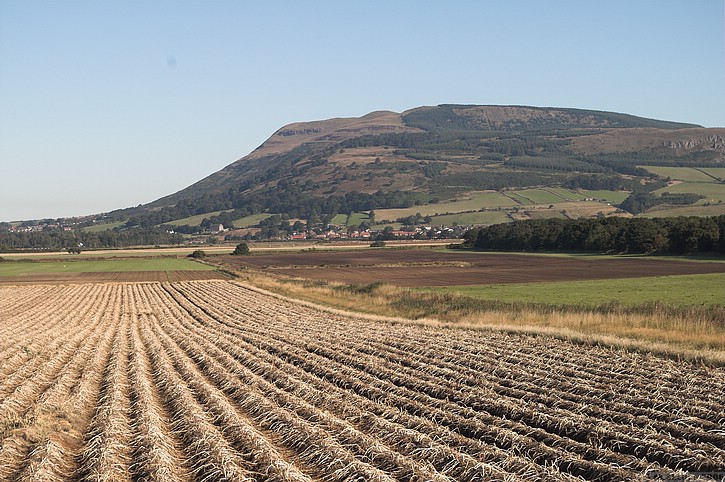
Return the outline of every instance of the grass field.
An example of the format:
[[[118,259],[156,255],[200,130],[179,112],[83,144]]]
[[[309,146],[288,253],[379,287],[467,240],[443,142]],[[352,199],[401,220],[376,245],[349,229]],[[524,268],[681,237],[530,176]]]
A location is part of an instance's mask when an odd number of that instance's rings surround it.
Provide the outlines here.
[[[260,223],[259,222],[272,216],[272,214],[266,213],[260,213],[251,215],[241,218],[237,219],[232,222],[235,228],[246,228],[254,226]]]
[[[716,203],[718,204],[702,205],[698,204],[685,206],[671,207],[667,206],[667,208],[663,209],[656,207],[638,216],[649,217],[663,217],[686,216],[717,216],[725,214],[725,203]]]
[[[620,204],[628,197],[630,193],[625,191],[592,190],[581,190],[581,193],[590,198],[600,199],[613,204]]]
[[[653,166],[638,166],[662,177],[670,177],[671,179],[689,182],[698,182],[711,183],[716,181],[711,176],[698,169],[687,167],[675,167]]]
[[[579,192],[572,191],[567,189],[559,188],[546,188],[546,190],[560,197],[564,200],[582,201],[586,198],[592,196],[585,195]],[[609,191],[603,191],[606,192],[611,192]]]
[[[83,231],[90,232],[99,232],[123,226],[126,222],[116,222],[112,223],[98,224],[82,228]]]
[[[698,201],[698,204],[711,203],[716,203],[720,201],[725,202],[725,184],[697,182],[681,182],[653,192],[656,194],[661,194],[666,192],[673,193],[694,193],[703,195],[705,198]]]
[[[725,274],[707,274],[705,275],[687,275],[567,282],[557,282],[471,286],[454,286],[430,289],[426,290],[441,292],[453,292],[484,299],[517,302],[546,303],[556,305],[577,305],[592,306],[615,302],[627,305],[635,305],[646,303],[665,302],[678,305],[725,305]]]
[[[567,200],[560,195],[544,189],[527,189],[522,191],[509,192],[509,194],[515,194],[518,199],[522,199],[522,204],[551,204]]]
[[[498,224],[512,221],[511,220],[505,211],[486,211],[484,212],[461,213],[437,216],[432,217],[432,224],[437,225],[445,225],[449,226],[454,224],[463,225],[488,224]]]
[[[154,271],[212,270],[217,268],[187,259],[165,258],[128,258],[126,259],[89,260],[74,260],[27,262],[10,262],[0,263],[0,276],[17,276],[30,274],[51,273],[113,272]]]
[[[197,226],[206,218],[213,216],[219,215],[222,211],[213,212],[201,214],[163,223],[164,224],[172,226],[183,226],[181,225]]]
[[[348,215],[346,214],[338,214],[329,222],[334,225],[347,225]]]
[[[512,207],[518,204],[508,197],[500,193],[494,192],[474,192],[459,199],[446,201],[438,203],[399,209],[383,209],[375,211],[376,219],[381,220],[393,220],[402,217],[410,216],[419,213],[424,216],[428,216],[439,215],[447,213],[457,213],[485,208],[498,207]]]
[[[714,177],[715,178],[721,179],[725,179],[725,168],[700,168],[699,170],[704,172]]]
[[[370,219],[368,213],[359,212],[351,213],[351,214],[347,220],[348,225],[359,225],[363,222],[369,222]]]

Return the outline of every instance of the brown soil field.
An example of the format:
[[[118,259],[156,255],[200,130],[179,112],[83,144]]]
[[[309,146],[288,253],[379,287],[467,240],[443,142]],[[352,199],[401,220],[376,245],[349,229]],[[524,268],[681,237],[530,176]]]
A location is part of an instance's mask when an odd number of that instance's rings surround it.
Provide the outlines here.
[[[0,482],[159,481],[194,482],[410,482],[720,480],[725,461],[724,405],[725,369],[621,349],[570,342],[544,335],[425,326],[322,309],[232,281],[196,281],[188,282],[0,286]]]
[[[121,272],[90,272],[68,273],[43,273],[6,277],[0,277],[0,285],[43,284],[75,284],[116,282],[116,283],[139,282],[191,281],[196,280],[229,279],[227,275],[220,271],[208,270],[180,270],[176,271],[143,271]]]
[[[725,271],[725,263],[693,262],[639,258],[578,258],[555,256],[534,256],[530,255],[451,252],[439,252],[431,250],[392,250],[381,250],[338,252],[310,252],[289,254],[240,257],[230,256],[221,258],[222,265],[234,269],[246,267],[271,269],[276,273],[305,278],[348,283],[370,283],[380,281],[401,286],[440,286],[585,280],[674,275],[720,273]]]

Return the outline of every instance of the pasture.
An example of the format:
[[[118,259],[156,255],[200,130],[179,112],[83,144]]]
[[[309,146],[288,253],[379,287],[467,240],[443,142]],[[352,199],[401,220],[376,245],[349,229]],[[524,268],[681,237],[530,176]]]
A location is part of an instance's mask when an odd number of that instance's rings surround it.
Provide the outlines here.
[[[711,183],[716,182],[711,173],[710,173],[705,169],[685,167],[648,166],[637,166],[643,168],[662,177],[668,177],[674,180],[689,182]]]
[[[25,284],[48,283],[54,284],[73,283],[123,282],[192,280],[203,279],[217,279],[227,277],[214,266],[204,264],[184,258],[150,258],[130,257],[128,258],[71,259],[47,261],[33,261],[29,260],[4,262],[0,264],[0,284]]]
[[[633,278],[617,278],[601,280],[584,280],[553,282],[502,284],[489,284],[439,287],[425,289],[440,292],[451,292],[484,299],[513,302],[542,303],[557,305],[595,306],[610,303],[616,303],[624,305],[637,305],[645,303],[667,303],[677,305],[698,305],[702,306],[725,305],[725,272],[716,274],[652,276]]]
[[[670,193],[695,193],[704,196],[697,204],[725,202],[725,184],[716,183],[690,182],[683,182],[678,184],[674,184],[655,191],[655,194]]]

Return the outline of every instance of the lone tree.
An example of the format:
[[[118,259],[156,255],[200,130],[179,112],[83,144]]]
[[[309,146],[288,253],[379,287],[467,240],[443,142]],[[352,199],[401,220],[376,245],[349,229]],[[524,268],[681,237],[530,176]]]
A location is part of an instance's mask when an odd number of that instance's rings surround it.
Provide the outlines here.
[[[232,255],[249,255],[250,253],[250,249],[247,243],[244,242],[237,245],[232,253]]]
[[[207,256],[205,251],[201,250],[196,250],[189,254],[188,257],[198,259],[204,258]]]

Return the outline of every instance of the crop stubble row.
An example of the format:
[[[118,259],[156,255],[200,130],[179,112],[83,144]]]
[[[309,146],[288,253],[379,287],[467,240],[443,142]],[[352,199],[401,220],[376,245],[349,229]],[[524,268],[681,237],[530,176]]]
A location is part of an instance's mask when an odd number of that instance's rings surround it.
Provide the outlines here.
[[[725,467],[725,405],[725,371],[634,353],[572,344],[547,337],[441,329],[366,320],[319,310],[230,281],[0,287],[0,421],[2,425],[0,480],[283,480],[575,480],[632,480],[720,471]]]

